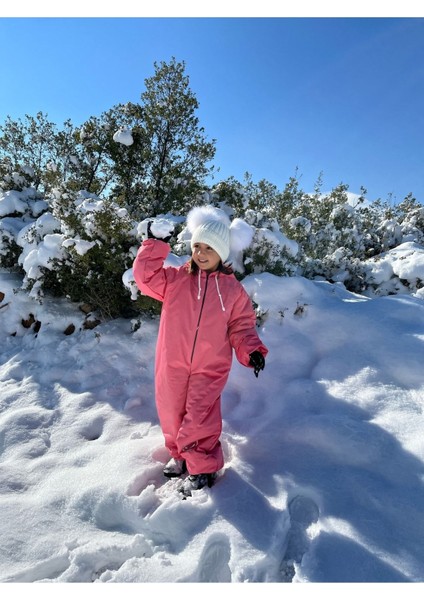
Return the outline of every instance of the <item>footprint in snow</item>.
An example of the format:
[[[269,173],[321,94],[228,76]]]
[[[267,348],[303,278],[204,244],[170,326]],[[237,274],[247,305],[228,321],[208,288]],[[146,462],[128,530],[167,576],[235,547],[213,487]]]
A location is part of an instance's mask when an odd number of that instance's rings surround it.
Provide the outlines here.
[[[185,581],[205,583],[219,582],[220,583],[231,582],[231,572],[229,564],[231,553],[230,543],[226,535],[218,533],[211,535],[206,542],[199,560],[199,565],[196,571]]]
[[[295,574],[295,563],[300,564],[304,554],[309,549],[310,539],[306,531],[310,525],[317,522],[319,517],[319,510],[315,502],[306,496],[298,495],[291,500],[288,507],[291,523],[287,538],[287,544],[285,553],[280,566],[281,580],[285,582],[291,582]]]
[[[103,417],[97,417],[90,423],[81,428],[80,433],[83,438],[88,441],[94,441],[100,438],[103,432],[104,424],[105,421]]]

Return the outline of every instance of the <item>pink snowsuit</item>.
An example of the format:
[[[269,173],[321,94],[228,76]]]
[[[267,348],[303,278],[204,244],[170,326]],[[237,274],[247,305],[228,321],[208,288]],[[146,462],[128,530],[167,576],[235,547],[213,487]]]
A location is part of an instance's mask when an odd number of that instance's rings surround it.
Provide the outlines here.
[[[233,275],[216,271],[209,274],[200,270],[195,274],[189,272],[187,264],[181,267],[164,267],[164,262],[170,250],[170,246],[161,240],[147,239],[142,244],[133,265],[134,278],[141,292],[163,302],[156,350],[155,381],[156,404],[166,446],[173,458],[186,460],[188,472],[193,475],[203,473],[212,473],[222,469],[224,462],[220,439],[222,427],[221,408],[221,393],[227,380],[231,366],[233,348],[239,362],[248,367],[251,352],[258,350],[265,356],[268,351],[256,333],[256,320],[251,301],[246,291]]]

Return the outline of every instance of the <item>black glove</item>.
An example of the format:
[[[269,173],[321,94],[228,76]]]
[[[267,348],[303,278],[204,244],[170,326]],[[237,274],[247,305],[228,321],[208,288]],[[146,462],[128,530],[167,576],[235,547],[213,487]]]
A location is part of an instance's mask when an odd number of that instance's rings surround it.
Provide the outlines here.
[[[249,364],[253,367],[255,376],[258,377],[259,371],[264,369],[265,365],[265,359],[261,352],[257,351],[253,351],[250,355],[249,354],[250,358]]]
[[[172,234],[163,238],[159,238],[154,235],[151,230],[152,221],[149,221],[147,227],[147,237],[151,239],[157,239],[168,243],[172,236]]]

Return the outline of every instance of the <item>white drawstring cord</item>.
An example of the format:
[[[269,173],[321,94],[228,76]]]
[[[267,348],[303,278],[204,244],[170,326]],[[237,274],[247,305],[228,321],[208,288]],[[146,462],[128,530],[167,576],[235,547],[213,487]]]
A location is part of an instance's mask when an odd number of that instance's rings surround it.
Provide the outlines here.
[[[226,311],[223,301],[219,286],[218,278],[218,274],[215,278],[215,282],[218,295],[220,300],[222,311]],[[198,295],[197,299],[200,300],[201,298],[201,272],[199,268],[198,275]]]
[[[221,294],[218,281],[218,274],[215,278],[217,292],[221,303],[222,311],[225,311],[225,308]]]

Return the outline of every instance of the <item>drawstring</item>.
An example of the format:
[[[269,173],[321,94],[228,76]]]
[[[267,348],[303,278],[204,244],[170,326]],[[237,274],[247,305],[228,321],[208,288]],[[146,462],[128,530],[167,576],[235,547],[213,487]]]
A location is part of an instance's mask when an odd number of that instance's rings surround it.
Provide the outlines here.
[[[198,273],[198,300],[200,300],[201,296],[201,273],[199,268]]]
[[[225,311],[225,308],[221,294],[218,281],[218,274],[215,279],[217,292],[221,303],[222,311]]]
[[[220,301],[222,310],[223,311],[225,312],[225,308],[220,290],[219,285],[218,278],[218,274],[215,278],[215,282],[218,296],[219,296]],[[201,298],[201,272],[199,268],[198,275],[198,294],[197,299],[200,300]]]

